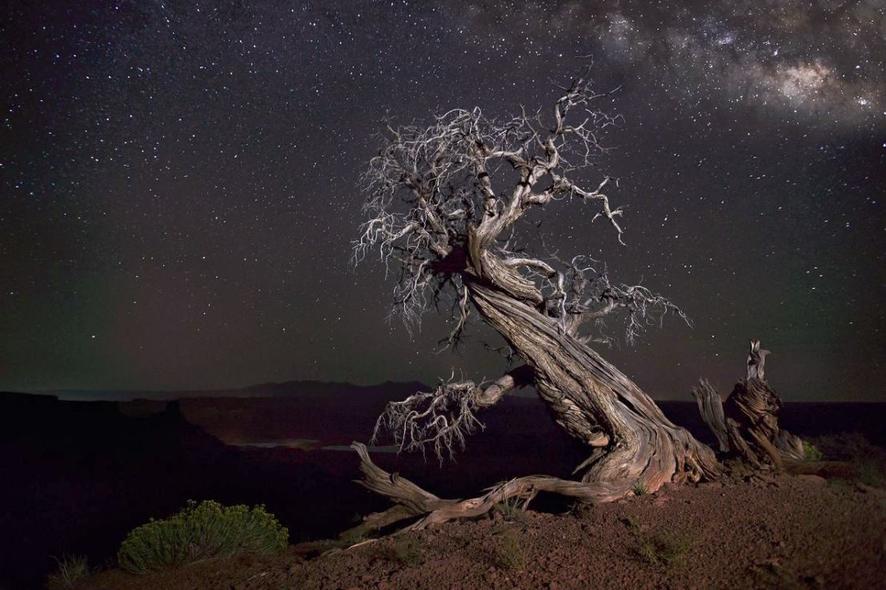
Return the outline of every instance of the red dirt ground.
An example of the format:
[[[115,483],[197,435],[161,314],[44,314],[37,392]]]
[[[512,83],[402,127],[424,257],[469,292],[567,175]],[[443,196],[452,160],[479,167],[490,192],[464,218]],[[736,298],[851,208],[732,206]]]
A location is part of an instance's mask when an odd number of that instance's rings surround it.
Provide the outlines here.
[[[518,513],[513,521],[501,516],[447,524],[437,529],[402,535],[305,560],[293,549],[276,558],[242,556],[204,562],[155,575],[135,576],[113,569],[86,580],[77,588],[95,590],[212,590],[347,589],[433,589],[518,588],[523,589],[694,588],[886,588],[886,491],[864,485],[808,475],[755,478],[748,482],[664,488],[658,492],[607,505],[584,507],[568,514]]]

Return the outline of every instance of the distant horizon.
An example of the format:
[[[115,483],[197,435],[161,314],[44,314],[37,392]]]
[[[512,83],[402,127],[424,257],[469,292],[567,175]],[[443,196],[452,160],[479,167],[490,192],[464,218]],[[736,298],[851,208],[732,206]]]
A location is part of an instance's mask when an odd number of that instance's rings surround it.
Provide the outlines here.
[[[162,388],[140,389],[114,388],[65,388],[24,390],[0,388],[0,395],[8,394],[44,396],[55,397],[61,401],[171,401],[202,398],[210,400],[213,396],[202,395],[209,393],[233,393],[257,390],[258,395],[220,395],[216,398],[265,398],[273,396],[260,394],[260,387],[295,385],[307,383],[334,386],[348,386],[356,388],[375,388],[387,385],[395,386],[416,384],[429,388],[428,384],[413,380],[389,380],[364,384],[345,381],[338,381],[311,379],[293,379],[281,381],[270,381],[250,384],[237,387],[191,388]],[[882,399],[851,398],[847,399],[832,398],[828,399],[783,399],[783,403],[829,403],[868,404],[886,404],[886,400]],[[686,397],[670,397],[660,396],[652,392],[651,397],[655,401],[696,403],[688,393]],[[537,398],[533,386],[527,386],[515,392],[509,392],[508,396],[530,399]],[[68,396],[85,395],[119,394],[127,399],[101,398],[72,399]],[[169,398],[131,397],[138,394],[153,395],[180,394],[193,394]],[[721,395],[728,395],[728,391],[720,390]]]

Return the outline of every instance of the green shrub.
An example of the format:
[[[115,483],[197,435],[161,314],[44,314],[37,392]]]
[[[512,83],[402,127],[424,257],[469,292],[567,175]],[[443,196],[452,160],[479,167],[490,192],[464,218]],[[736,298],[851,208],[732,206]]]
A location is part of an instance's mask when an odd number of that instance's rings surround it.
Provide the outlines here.
[[[421,548],[418,542],[413,538],[402,536],[396,536],[391,543],[380,546],[376,555],[382,559],[408,566],[413,566],[420,565],[424,560]]]
[[[823,458],[823,453],[815,446],[811,443],[803,439],[804,460],[813,462],[817,461],[821,461]]]
[[[645,483],[639,481],[634,484],[632,491],[635,496],[642,496],[648,494],[648,489]]]
[[[405,565],[413,566],[421,564],[424,560],[420,546],[415,539],[401,537],[395,540],[393,547],[393,556],[396,561]]]
[[[288,531],[262,506],[250,507],[242,505],[225,506],[213,501],[189,502],[183,510],[166,519],[152,520],[130,532],[122,544],[117,557],[120,567],[132,573],[146,573],[170,566],[175,566],[210,558],[245,552],[264,554],[278,553],[286,548],[288,540]]]
[[[855,463],[856,475],[858,481],[872,487],[883,487],[886,482],[886,472],[884,472],[884,464],[873,459],[860,459]]]
[[[90,572],[86,557],[80,556],[65,556],[60,559],[54,558],[57,564],[57,571],[49,575],[47,582],[47,587],[51,590],[58,590],[71,588],[80,580],[89,576]]]

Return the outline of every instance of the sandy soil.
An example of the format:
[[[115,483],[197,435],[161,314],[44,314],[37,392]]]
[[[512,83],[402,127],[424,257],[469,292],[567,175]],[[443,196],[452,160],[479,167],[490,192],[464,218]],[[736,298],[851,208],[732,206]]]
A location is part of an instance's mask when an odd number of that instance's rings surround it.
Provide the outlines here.
[[[886,491],[839,479],[827,480],[812,475],[757,478],[733,483],[663,488],[658,493],[559,514],[527,512],[447,524],[434,530],[410,533],[310,559],[301,558],[296,547],[276,559],[243,556],[200,563],[161,574],[137,577],[113,569],[93,577],[77,587],[95,590],[212,589],[426,589],[519,588],[524,589],[691,588],[886,588]]]

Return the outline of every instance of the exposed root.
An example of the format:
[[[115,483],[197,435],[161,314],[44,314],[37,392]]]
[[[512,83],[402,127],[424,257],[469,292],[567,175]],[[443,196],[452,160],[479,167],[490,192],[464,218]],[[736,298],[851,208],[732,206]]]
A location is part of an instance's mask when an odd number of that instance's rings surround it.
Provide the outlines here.
[[[524,510],[540,491],[571,497],[586,503],[597,503],[613,501],[631,494],[637,483],[636,479],[626,478],[615,481],[577,481],[542,475],[533,475],[516,478],[498,484],[490,488],[481,496],[465,499],[443,499],[423,489],[407,479],[385,471],[372,462],[366,446],[354,441],[351,446],[359,455],[363,479],[358,482],[369,490],[389,498],[398,505],[387,511],[369,516],[359,528],[364,527],[368,523],[377,529],[377,523],[384,522],[385,526],[411,518],[422,517],[404,530],[419,530],[455,519],[478,517],[492,510],[498,504],[517,498]]]

